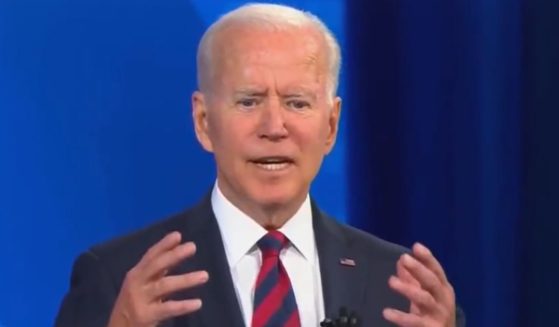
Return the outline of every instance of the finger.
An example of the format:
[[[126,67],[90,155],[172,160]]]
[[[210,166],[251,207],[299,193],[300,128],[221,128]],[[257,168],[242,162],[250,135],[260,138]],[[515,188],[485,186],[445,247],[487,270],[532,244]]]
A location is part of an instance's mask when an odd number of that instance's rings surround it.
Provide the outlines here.
[[[433,313],[438,311],[438,306],[436,301],[431,294],[420,287],[413,285],[409,283],[406,283],[399,278],[395,276],[391,276],[389,279],[389,286],[396,291],[404,296],[420,308],[421,312],[429,312]]]
[[[163,297],[174,292],[194,287],[203,284],[208,281],[209,277],[207,271],[197,271],[181,275],[171,276],[165,277],[153,283],[153,287],[151,291],[152,297],[154,300],[158,300]]]
[[[425,246],[420,243],[416,243],[413,247],[413,252],[416,258],[421,262],[429,269],[434,272],[437,277],[444,283],[448,283],[447,278],[443,268],[439,261],[435,258],[431,251]]]
[[[385,319],[401,327],[424,327],[425,325],[420,317],[416,315],[389,308],[383,309],[383,315]]]
[[[173,248],[180,244],[182,236],[179,232],[174,231],[168,234],[155,244],[148,249],[140,261],[137,266],[141,269],[142,266],[148,265],[153,259],[157,258],[160,254]]]
[[[397,274],[399,278],[406,282],[419,286],[421,285],[413,276],[404,266],[402,260],[398,260],[397,265]]]
[[[194,312],[198,310],[202,307],[202,301],[199,299],[187,299],[189,300],[173,301],[169,301],[163,302],[157,305],[155,309],[156,320],[161,321],[169,319],[175,317],[187,314]]]
[[[196,245],[192,242],[187,242],[165,252],[161,253],[158,257],[153,259],[150,263],[143,267],[143,274],[146,278],[157,279],[163,276],[162,272],[165,272],[183,260],[193,256],[196,251]]]
[[[440,300],[444,298],[443,285],[440,279],[436,276],[434,272],[430,270],[420,262],[408,254],[404,254],[401,258],[402,262],[404,266],[421,285],[421,287],[431,293],[435,298],[435,299]]]
[[[400,259],[397,263],[397,276],[403,281],[407,283],[421,287],[421,285],[411,274],[403,265],[402,261]],[[415,303],[411,302],[410,311],[411,313],[418,314],[422,311],[420,309]]]

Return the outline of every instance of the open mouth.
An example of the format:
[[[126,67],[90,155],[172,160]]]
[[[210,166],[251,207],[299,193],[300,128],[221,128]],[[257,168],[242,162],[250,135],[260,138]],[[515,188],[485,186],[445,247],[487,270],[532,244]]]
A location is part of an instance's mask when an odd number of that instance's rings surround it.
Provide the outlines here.
[[[278,171],[286,169],[294,163],[292,159],[287,157],[277,156],[271,157],[263,157],[255,159],[249,161],[251,162],[258,166],[258,167],[268,171]]]

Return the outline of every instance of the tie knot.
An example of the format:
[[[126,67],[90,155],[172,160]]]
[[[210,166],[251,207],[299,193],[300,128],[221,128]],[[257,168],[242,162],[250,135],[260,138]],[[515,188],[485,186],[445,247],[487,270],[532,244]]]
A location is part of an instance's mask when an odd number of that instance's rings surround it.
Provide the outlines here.
[[[271,230],[258,241],[257,245],[262,252],[264,257],[279,256],[280,252],[288,242],[286,236],[282,233],[276,230]]]

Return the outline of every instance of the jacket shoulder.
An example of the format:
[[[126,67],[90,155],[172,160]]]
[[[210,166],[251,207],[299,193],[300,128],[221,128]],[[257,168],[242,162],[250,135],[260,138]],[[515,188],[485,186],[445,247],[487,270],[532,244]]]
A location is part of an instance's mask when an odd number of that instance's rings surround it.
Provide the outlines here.
[[[135,249],[148,248],[169,233],[177,229],[178,226],[188,218],[188,211],[177,213],[138,229],[91,246],[90,251],[98,256],[103,257],[115,255],[122,252],[129,253]]]
[[[139,262],[148,249],[158,242],[168,234],[174,231],[181,232],[183,242],[187,241],[190,236],[188,234],[194,233],[199,224],[196,223],[207,218],[207,208],[203,208],[199,205],[167,217],[163,219],[131,232],[92,246],[88,251],[92,255],[96,258],[98,262],[107,269],[116,280],[122,280],[127,272]]]
[[[323,213],[326,219],[331,221],[338,226],[339,231],[352,249],[361,253],[367,257],[373,256],[377,260],[395,262],[402,254],[410,252],[410,249],[394,242],[389,241],[378,236],[355,227],[347,223],[343,223]]]

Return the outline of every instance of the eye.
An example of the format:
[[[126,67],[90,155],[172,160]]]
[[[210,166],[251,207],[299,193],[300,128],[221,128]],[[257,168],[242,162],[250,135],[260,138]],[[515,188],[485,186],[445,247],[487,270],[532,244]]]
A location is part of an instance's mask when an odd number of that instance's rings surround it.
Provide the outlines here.
[[[287,105],[291,108],[296,110],[300,110],[308,108],[310,108],[310,103],[306,101],[302,100],[291,100],[287,102]]]
[[[238,105],[244,108],[252,108],[258,105],[258,100],[255,98],[244,98],[237,101],[237,105]]]

